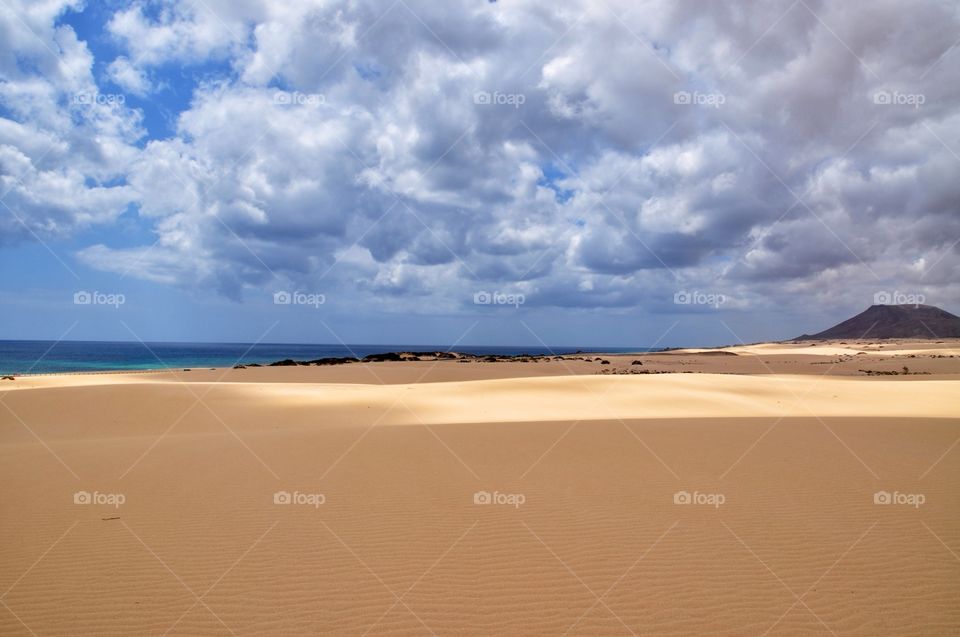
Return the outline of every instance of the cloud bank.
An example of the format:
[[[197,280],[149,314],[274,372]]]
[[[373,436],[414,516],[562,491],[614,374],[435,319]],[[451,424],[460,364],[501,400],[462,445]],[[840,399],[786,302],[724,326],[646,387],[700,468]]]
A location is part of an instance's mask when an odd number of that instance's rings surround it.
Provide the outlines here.
[[[929,301],[948,305],[960,298],[960,6],[945,0],[856,3],[821,0],[706,3],[684,0],[529,2],[499,1],[269,2],[265,0],[139,3],[115,9],[101,28],[117,55],[101,60],[65,21],[82,3],[21,1],[0,14],[0,242],[51,241],[107,227],[132,213],[155,241],[132,246],[94,240],[75,254],[87,266],[186,288],[212,290],[236,300],[287,287],[322,291],[350,305],[401,312],[459,312],[472,305],[477,289],[523,293],[528,306],[700,311],[673,303],[678,289],[723,292],[733,308],[801,307],[842,290],[857,292],[894,288],[923,292]],[[165,103],[172,86],[190,97],[174,114],[170,134],[150,134],[137,99]]]

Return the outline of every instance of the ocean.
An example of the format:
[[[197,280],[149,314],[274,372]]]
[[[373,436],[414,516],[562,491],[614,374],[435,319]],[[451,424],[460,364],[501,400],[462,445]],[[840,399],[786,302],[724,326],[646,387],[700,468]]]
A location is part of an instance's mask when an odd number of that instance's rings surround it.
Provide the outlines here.
[[[392,345],[371,345],[248,343],[95,342],[91,341],[22,341],[0,340],[0,374],[29,374],[187,368],[231,367],[237,364],[266,364],[283,359],[306,360],[329,357],[365,356],[371,354],[405,351],[455,351],[474,354],[520,355],[565,354],[579,351],[590,352],[624,353],[654,351],[649,348],[524,347],[494,346]]]

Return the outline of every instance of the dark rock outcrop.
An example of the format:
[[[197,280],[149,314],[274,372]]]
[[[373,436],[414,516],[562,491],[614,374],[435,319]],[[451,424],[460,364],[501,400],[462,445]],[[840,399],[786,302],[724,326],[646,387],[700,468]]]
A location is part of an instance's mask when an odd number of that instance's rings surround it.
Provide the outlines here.
[[[373,362],[396,361],[401,361],[405,359],[398,353],[394,352],[388,352],[384,353],[366,355],[362,360],[362,362]]]
[[[359,362],[359,359],[352,357],[326,357],[307,361],[306,364],[318,366],[335,365]]]

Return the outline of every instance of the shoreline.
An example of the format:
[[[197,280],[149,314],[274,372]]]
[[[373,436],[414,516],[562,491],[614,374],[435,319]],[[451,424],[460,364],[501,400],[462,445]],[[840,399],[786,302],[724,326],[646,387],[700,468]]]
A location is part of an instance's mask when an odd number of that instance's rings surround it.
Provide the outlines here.
[[[897,341],[831,341],[811,343],[762,343],[705,348],[666,348],[654,351],[632,352],[579,352],[563,354],[478,354],[430,350],[385,352],[360,358],[334,357],[305,360],[286,359],[265,363],[236,364],[228,367],[165,367],[18,373],[0,375],[0,387],[18,380],[97,376],[167,376],[186,382],[243,380],[283,382],[302,373],[313,382],[361,382],[378,381],[383,373],[397,382],[417,379],[417,369],[433,376],[438,370],[441,379],[460,379],[474,376],[485,378],[568,375],[648,375],[670,373],[773,374],[831,374],[863,377],[880,376],[901,376],[913,379],[950,377],[960,372],[960,339],[916,340]]]
[[[357,363],[436,361],[434,360],[464,360],[490,362],[518,362],[539,361],[591,355],[596,356],[636,356],[667,351],[665,349],[610,352],[591,351],[581,350],[565,353],[531,354],[527,353],[513,354],[475,354],[468,352],[433,350],[400,350],[371,354],[359,358],[354,356],[340,357],[323,357],[315,359],[277,359],[269,362],[235,363],[228,366],[216,366],[196,365],[185,367],[181,365],[161,367],[94,369],[32,372],[0,372],[0,376],[28,377],[52,375],[134,373],[144,373],[205,370],[304,366],[330,366]]]
[[[477,354],[466,352],[435,350],[399,350],[367,355],[363,357],[323,357],[316,359],[283,359],[262,363],[238,363],[228,366],[175,366],[161,367],[2,373],[0,378],[23,378],[82,375],[187,373],[201,371],[221,371],[291,367],[336,367],[359,364],[432,362],[451,361],[470,363],[542,363],[554,361],[586,361],[619,360],[626,357],[639,358],[661,356],[707,357],[780,354],[828,357],[851,355],[915,357],[930,352],[933,357],[960,357],[960,339],[844,339],[846,340],[764,342],[710,347],[671,347],[629,352],[578,351],[560,354]],[[944,349],[946,354],[935,354]]]

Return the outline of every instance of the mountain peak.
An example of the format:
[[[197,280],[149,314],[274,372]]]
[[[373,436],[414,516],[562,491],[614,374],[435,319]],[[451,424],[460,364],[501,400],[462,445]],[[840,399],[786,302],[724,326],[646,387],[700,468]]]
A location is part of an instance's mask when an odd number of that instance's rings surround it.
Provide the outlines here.
[[[793,340],[864,339],[923,338],[960,338],[960,318],[938,307],[922,304],[912,305],[872,305],[863,312],[824,331],[811,335],[803,335]]]

